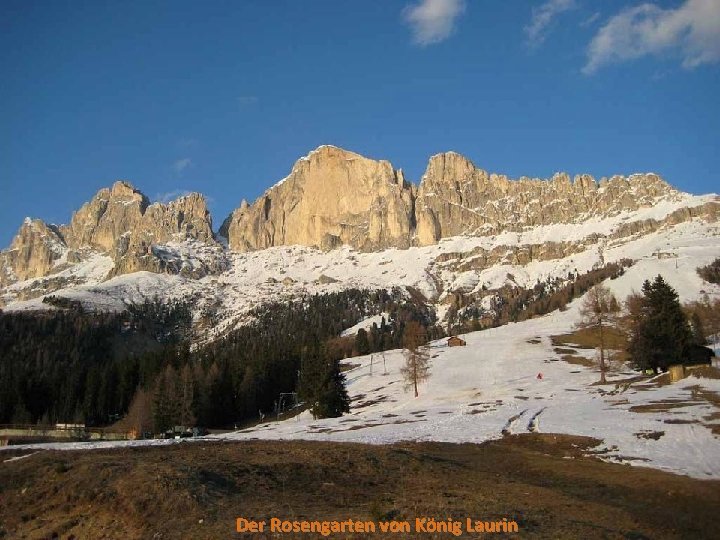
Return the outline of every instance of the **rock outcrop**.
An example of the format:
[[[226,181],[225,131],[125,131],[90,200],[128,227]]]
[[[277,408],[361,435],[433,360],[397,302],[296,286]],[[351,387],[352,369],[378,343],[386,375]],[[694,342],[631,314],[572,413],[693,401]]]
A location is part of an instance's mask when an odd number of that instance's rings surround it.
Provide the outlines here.
[[[82,247],[91,247],[107,253],[113,252],[121,237],[132,231],[140,221],[149,204],[148,198],[127,182],[118,181],[110,188],[103,188],[89,201],[73,214],[70,224],[65,226],[61,226],[60,230],[68,247],[75,249]]]
[[[365,251],[433,244],[444,238],[459,235],[490,235],[534,226],[561,223],[578,224],[595,217],[608,217],[663,202],[681,201],[687,195],[678,192],[653,173],[596,180],[586,174],[572,178],[561,172],[546,180],[523,178],[515,180],[479,169],[470,160],[452,151],[433,156],[417,189],[387,161],[370,159],[333,146],[322,146],[296,162],[289,175],[250,204],[244,201],[225,221],[219,231],[233,251],[248,251],[293,244],[331,249],[344,244]],[[204,198],[198,194],[187,195],[167,204],[154,203],[128,183],[120,181],[100,191],[74,214],[69,224],[60,227],[26,219],[9,249],[0,253],[0,286],[55,274],[98,253],[108,255],[114,264],[107,277],[144,270],[156,272],[180,273],[192,277],[221,272],[228,259],[214,239],[211,218]],[[695,209],[677,204],[666,218],[622,221],[611,236],[615,238],[652,231],[662,226],[698,218],[717,222],[720,203],[713,201]],[[517,252],[518,260],[554,257],[558,249],[547,247],[563,245],[562,253],[570,253],[575,247],[567,247],[560,238],[543,248],[536,246],[531,253]],[[502,253],[483,254],[476,264],[493,264]],[[74,279],[63,272],[62,279]]]
[[[150,203],[147,197],[128,183],[119,181],[110,188],[102,189],[73,215],[70,224],[58,227],[36,220],[26,219],[8,250],[0,252],[0,286],[30,278],[45,276],[59,271],[93,253],[105,253],[113,259],[114,265],[111,276],[143,270],[158,272],[178,272],[179,264],[168,264],[169,258],[158,246],[175,241],[195,240],[215,246],[211,218],[203,196],[195,193],[180,198],[167,204]]]
[[[566,173],[558,173],[549,180],[523,178],[513,181],[503,175],[491,174],[474,166],[468,159],[456,153],[450,152],[436,155],[431,158],[418,190],[416,205],[416,240],[419,245],[433,244],[442,238],[463,234],[484,235],[520,230],[524,227],[557,223],[577,223],[595,216],[611,216],[623,211],[631,211],[657,202],[658,198],[673,199],[680,194],[655,174],[639,174],[628,177],[616,176],[596,182],[590,175],[577,175],[572,182]]]
[[[522,178],[515,180],[477,168],[470,160],[452,151],[432,156],[418,189],[406,182],[400,170],[395,170],[387,161],[375,161],[335,147],[323,146],[298,161],[289,176],[270,189],[251,205],[245,202],[226,219],[220,231],[234,251],[248,251],[283,245],[297,244],[330,249],[345,244],[364,251],[433,244],[444,238],[459,235],[488,235],[511,231],[520,231],[529,226],[563,223],[578,223],[593,217],[607,217],[655,204],[659,199],[675,200],[682,195],[653,173],[604,178],[597,182],[590,175],[577,175],[572,181],[566,173],[558,173],[549,180]]]
[[[395,247],[408,247],[411,242],[411,232],[414,228],[413,186],[405,181],[402,171],[394,169],[389,162],[372,160],[351,152],[331,146],[323,146],[296,162],[289,176],[268,190],[251,205],[243,204],[228,217],[221,228],[220,234],[228,239],[229,247],[237,251],[255,250],[281,245],[299,244],[329,249],[345,244],[367,251]]]
[[[192,239],[207,243],[214,243],[210,214],[203,195],[193,193],[166,204],[156,203],[147,206],[141,217],[129,231],[120,236],[113,247],[116,264],[113,273],[117,275],[143,270],[158,272],[168,271],[176,273],[164,263],[165,258],[159,256],[154,246],[172,241]]]
[[[44,223],[42,220],[26,218],[20,228],[9,249],[0,253],[0,287],[14,282],[43,276],[48,274],[61,260],[67,249],[57,229]]]

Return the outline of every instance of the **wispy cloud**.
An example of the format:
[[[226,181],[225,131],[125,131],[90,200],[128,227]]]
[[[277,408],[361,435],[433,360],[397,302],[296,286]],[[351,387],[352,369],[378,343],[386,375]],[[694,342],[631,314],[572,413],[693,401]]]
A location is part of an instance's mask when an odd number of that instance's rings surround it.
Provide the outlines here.
[[[190,148],[195,147],[198,143],[199,141],[195,138],[182,138],[177,142],[177,146],[181,148]]]
[[[465,10],[465,0],[420,0],[419,3],[406,6],[402,13],[403,18],[410,27],[413,35],[413,42],[421,46],[425,46],[441,42],[449,37],[453,32],[457,19]]]
[[[173,164],[173,169],[176,174],[180,175],[192,164],[192,160],[189,158],[181,158],[183,159],[176,160]]]
[[[524,29],[526,36],[528,45],[533,48],[541,45],[546,39],[552,23],[557,16],[576,7],[576,0],[548,0],[542,4],[533,8],[530,22]]]
[[[246,95],[242,96],[238,96],[237,99],[238,104],[242,107],[245,107],[257,104],[259,100],[258,96],[250,95]]]
[[[191,193],[189,190],[179,189],[168,192],[156,194],[153,198],[153,202],[154,201],[166,204],[176,199],[190,194]]]
[[[720,2],[716,0],[687,0],[675,9],[663,9],[652,3],[646,3],[623,10],[611,18],[600,29],[589,44],[587,52],[587,62],[583,69],[584,74],[592,74],[605,65],[637,59],[649,55],[679,57],[684,68],[691,69],[703,64],[720,61]]]
[[[599,12],[594,12],[593,14],[588,17],[583,21],[580,24],[581,27],[587,27],[592,25],[601,17],[601,13]]]

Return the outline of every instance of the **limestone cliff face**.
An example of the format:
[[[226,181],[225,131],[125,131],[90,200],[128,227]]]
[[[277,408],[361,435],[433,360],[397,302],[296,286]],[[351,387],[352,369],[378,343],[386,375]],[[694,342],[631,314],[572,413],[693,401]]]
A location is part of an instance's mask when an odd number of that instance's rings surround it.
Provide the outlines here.
[[[408,247],[411,242],[411,232],[414,227],[414,192],[412,186],[404,180],[403,171],[395,170],[388,161],[375,161],[336,147],[323,146],[297,161],[288,177],[270,189],[251,205],[244,204],[230,215],[221,228],[220,234],[227,237],[230,249],[241,251],[260,249],[278,245],[299,244],[329,249],[344,244],[363,250],[376,250],[391,247]]]
[[[198,194],[191,194],[166,204],[157,203],[149,204],[148,198],[127,182],[116,182],[112,187],[102,189],[73,215],[70,224],[59,227],[47,225],[40,220],[26,220],[7,251],[0,252],[0,284],[4,285],[33,277],[41,277],[57,272],[82,259],[84,254],[101,252],[112,257],[115,265],[110,275],[115,275],[143,270],[158,272],[180,272],[177,264],[168,264],[166,256],[161,256],[157,246],[173,241],[196,240],[214,246],[211,218],[204,198]]]
[[[467,158],[449,151],[432,157],[418,189],[416,205],[416,242],[421,245],[433,244],[442,238],[462,234],[480,235],[519,230],[526,226],[560,223],[576,223],[594,216],[607,216],[652,205],[659,198],[672,199],[680,194],[655,174],[641,174],[628,177],[616,176],[596,182],[590,175],[577,175],[572,182],[566,173],[557,173],[550,181],[522,178],[514,182],[503,175],[491,174],[474,166]]]
[[[104,252],[112,252],[121,236],[131,231],[141,220],[145,211],[149,204],[149,200],[140,192],[136,190],[127,182],[118,181],[110,188],[103,188],[92,199],[73,214],[70,224],[60,228],[68,247],[75,249],[82,247],[92,247]]]
[[[193,239],[206,243],[214,244],[211,219],[204,197],[196,192],[166,204],[155,203],[146,207],[145,211],[129,232],[120,236],[113,247],[115,263],[114,275],[129,273],[144,270],[156,272],[174,272],[172,267],[165,264],[164,258],[159,256],[155,246],[169,242]]]
[[[14,239],[9,249],[0,253],[0,286],[4,286],[19,280],[24,280],[43,276],[51,272],[56,263],[60,262],[67,249],[61,237],[56,229],[37,219],[33,220],[26,218]]]
[[[418,189],[406,181],[403,174],[386,161],[376,161],[336,147],[323,146],[296,162],[288,177],[266,191],[252,205],[244,202],[224,222],[219,233],[227,238],[230,250],[245,251],[295,244],[329,249],[346,244],[365,251],[433,244],[444,238],[459,235],[489,235],[509,231],[522,231],[525,227],[558,223],[581,223],[592,217],[606,217],[667,201],[682,200],[682,195],[653,173],[596,180],[586,174],[572,178],[560,172],[549,180],[522,178],[515,180],[479,169],[465,157],[452,152],[432,156]],[[113,260],[110,276],[143,270],[178,273],[194,277],[220,272],[228,257],[214,240],[211,220],[204,197],[194,193],[167,204],[153,203],[127,182],[118,182],[100,191],[74,214],[68,225],[57,227],[35,220],[26,220],[8,250],[0,252],[0,283],[2,287],[21,280],[55,274],[92,255],[103,252]],[[700,208],[682,208],[663,220],[623,221],[613,234],[621,236],[644,233],[669,224],[697,218],[717,222],[720,204],[715,200]],[[484,264],[491,264],[501,252],[489,254]],[[541,256],[550,256],[559,251],[554,248]],[[560,246],[564,239],[553,239]]]
[[[487,235],[521,230],[525,227],[558,223],[579,223],[591,217],[610,216],[655,204],[660,199],[673,200],[681,195],[655,174],[639,174],[628,177],[616,176],[596,182],[590,175],[578,175],[572,181],[566,173],[558,173],[549,180],[522,178],[515,180],[479,169],[465,157],[453,152],[432,156],[418,188],[406,183],[401,171],[395,171],[387,161],[375,161],[335,147],[323,146],[297,162],[288,177],[272,188],[250,206],[245,202],[226,219],[219,233],[228,239],[231,250],[246,251],[281,245],[298,244],[331,249],[344,243],[363,250],[433,244],[444,238],[462,234]]]

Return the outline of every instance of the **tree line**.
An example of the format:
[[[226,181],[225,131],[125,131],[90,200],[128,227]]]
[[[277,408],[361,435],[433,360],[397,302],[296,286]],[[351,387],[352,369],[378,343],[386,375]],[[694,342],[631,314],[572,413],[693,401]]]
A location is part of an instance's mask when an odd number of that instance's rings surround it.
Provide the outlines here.
[[[28,423],[85,422],[91,425],[105,425],[124,414],[138,387],[152,384],[161,366],[169,360],[188,353],[185,340],[191,321],[191,311],[185,303],[154,300],[119,313],[85,312],[79,303],[67,303],[68,308],[41,312],[0,312],[0,423]]]
[[[31,313],[0,313],[0,423],[30,423],[83,422],[89,425],[108,425],[127,415],[136,430],[159,432],[176,425],[200,425],[208,427],[230,427],[277,411],[281,393],[295,393],[317,416],[336,416],[347,410],[348,401],[338,361],[348,356],[399,347],[406,324],[415,320],[432,335],[442,335],[430,308],[407,297],[401,289],[373,291],[353,290],[310,296],[290,302],[263,304],[249,313],[250,321],[215,342],[190,350],[191,312],[187,303],[154,301],[129,307],[124,313],[86,313],[79,304],[52,298],[46,302],[61,309]],[[368,315],[387,311],[389,319],[371,327],[362,337],[339,338],[340,332]]]
[[[716,258],[713,262],[705,266],[697,268],[697,273],[706,281],[711,283],[720,285],[720,258]]]
[[[569,272],[566,278],[548,278],[543,281],[538,280],[534,286],[529,288],[506,285],[495,291],[491,299],[489,309],[486,309],[474,302],[464,305],[464,300],[461,294],[458,303],[450,309],[448,316],[451,333],[460,333],[504,325],[510,322],[517,322],[549,313],[556,310],[565,310],[567,305],[575,299],[582,296],[595,285],[607,279],[615,279],[623,275],[626,269],[632,265],[633,261],[629,259],[623,259],[617,262],[608,263],[598,268],[591,269],[584,273]]]
[[[706,361],[711,355],[710,350],[703,347],[720,335],[720,300],[710,301],[706,295],[702,300],[681,305],[678,294],[659,274],[652,281],[645,280],[639,293],[631,293],[624,302],[624,308],[607,287],[601,284],[593,286],[585,297],[580,307],[580,320],[577,327],[593,330],[598,347],[600,360],[600,383],[605,382],[608,352],[606,336],[610,328],[617,328],[625,335],[628,357],[635,368],[642,371],[651,370],[656,373],[667,370],[672,365],[693,364]]]

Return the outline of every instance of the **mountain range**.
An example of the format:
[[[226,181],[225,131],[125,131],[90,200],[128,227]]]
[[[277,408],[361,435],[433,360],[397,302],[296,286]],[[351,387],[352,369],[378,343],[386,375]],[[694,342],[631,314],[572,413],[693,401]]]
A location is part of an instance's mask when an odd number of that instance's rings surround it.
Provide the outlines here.
[[[102,190],[73,214],[68,225],[55,225],[27,217],[8,249],[0,252],[0,304],[6,309],[48,309],[42,298],[51,293],[83,302],[89,308],[114,309],[150,296],[192,298],[199,321],[207,315],[215,332],[238,323],[248,308],[266,298],[289,297],[349,287],[373,288],[404,287],[420,293],[426,301],[437,306],[440,316],[461,294],[486,307],[492,291],[508,284],[525,287],[572,272],[583,272],[618,258],[638,259],[668,249],[677,257],[682,244],[667,240],[692,233],[693,238],[709,238],[718,246],[719,196],[681,193],[652,172],[594,180],[591,176],[559,173],[546,180],[522,177],[516,180],[480,169],[460,154],[449,152],[432,156],[418,186],[407,181],[402,171],[383,160],[374,160],[334,146],[321,146],[296,162],[288,176],[275,184],[251,204],[244,201],[215,229],[204,197],[194,192],[166,204],[153,202],[129,183],[121,180]]]

